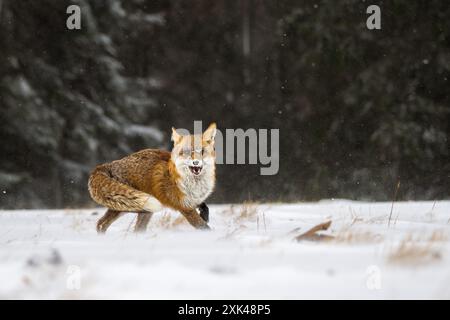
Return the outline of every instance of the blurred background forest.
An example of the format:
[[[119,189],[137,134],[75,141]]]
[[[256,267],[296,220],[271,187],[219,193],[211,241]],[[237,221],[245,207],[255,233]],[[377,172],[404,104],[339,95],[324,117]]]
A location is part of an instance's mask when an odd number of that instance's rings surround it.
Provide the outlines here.
[[[354,1],[166,0],[0,0],[0,208],[83,207],[94,205],[87,192],[87,176],[94,166],[145,148],[170,148],[170,126],[192,129],[194,120],[217,121],[219,128],[280,128],[280,170],[276,176],[260,176],[258,165],[219,165],[217,191],[208,202],[273,201],[290,201],[342,198],[369,200],[392,200],[396,183],[400,180],[399,199],[448,199],[450,187],[449,137],[450,125],[450,8],[448,1],[426,0]],[[366,8],[371,4],[381,5],[382,30],[366,29]],[[66,7],[77,3],[82,9],[81,30],[67,30]]]

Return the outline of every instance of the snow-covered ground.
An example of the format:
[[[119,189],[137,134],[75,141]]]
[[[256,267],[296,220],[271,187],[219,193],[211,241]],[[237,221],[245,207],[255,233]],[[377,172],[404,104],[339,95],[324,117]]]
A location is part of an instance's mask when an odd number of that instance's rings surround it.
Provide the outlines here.
[[[135,214],[128,214],[114,223],[105,235],[97,235],[94,225],[104,209],[58,210],[0,211],[0,298],[86,299],[107,298],[178,299],[212,299],[216,298],[245,299],[307,299],[311,298],[346,299],[450,298],[450,201],[426,202],[396,202],[393,207],[391,222],[387,227],[392,203],[367,203],[338,200],[314,203],[231,206],[225,205],[210,206],[210,224],[213,230],[205,232],[195,230],[174,212],[161,213],[154,216],[145,234],[132,233]],[[331,229],[323,232],[336,238],[326,241],[294,241],[295,237],[317,224],[332,219]]]

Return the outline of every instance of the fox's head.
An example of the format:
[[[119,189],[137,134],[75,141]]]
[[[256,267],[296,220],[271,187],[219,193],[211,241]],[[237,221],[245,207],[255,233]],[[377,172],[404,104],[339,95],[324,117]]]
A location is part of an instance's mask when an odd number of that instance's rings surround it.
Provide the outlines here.
[[[172,140],[174,144],[172,151],[171,159],[175,164],[178,172],[182,175],[191,175],[199,177],[207,173],[214,172],[215,166],[215,152],[214,147],[216,131],[216,124],[212,123],[205,131],[203,134],[193,135],[179,135],[173,127],[172,130]]]

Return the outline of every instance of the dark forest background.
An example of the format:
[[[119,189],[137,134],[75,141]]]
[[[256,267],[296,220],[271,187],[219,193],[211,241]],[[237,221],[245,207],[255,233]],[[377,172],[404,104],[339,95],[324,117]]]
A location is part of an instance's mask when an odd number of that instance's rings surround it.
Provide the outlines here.
[[[217,190],[209,202],[272,201],[290,201],[344,198],[371,200],[391,200],[396,186],[400,180],[399,199],[448,199],[450,187],[449,137],[450,125],[450,6],[447,1],[425,0],[356,1],[162,0],[0,0],[0,208],[78,207],[92,205],[86,186],[89,172],[96,164],[116,159],[143,148],[170,148],[170,126],[192,129],[194,120],[217,121],[219,128],[280,128],[280,172],[273,176],[259,176],[259,166],[219,165]],[[71,4],[79,4],[82,11],[82,30],[66,29],[66,7]],[[371,4],[381,5],[382,30],[368,30],[366,8]]]

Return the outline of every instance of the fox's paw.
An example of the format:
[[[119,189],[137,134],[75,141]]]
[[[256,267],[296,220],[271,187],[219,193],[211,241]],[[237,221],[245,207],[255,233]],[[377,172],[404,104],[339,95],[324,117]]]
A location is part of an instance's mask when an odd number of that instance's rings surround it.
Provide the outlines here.
[[[209,222],[209,209],[205,202],[201,203],[198,208],[200,216],[205,222]]]
[[[101,223],[99,221],[96,226],[97,233],[100,234],[104,234],[106,232],[105,228],[103,228]]]

